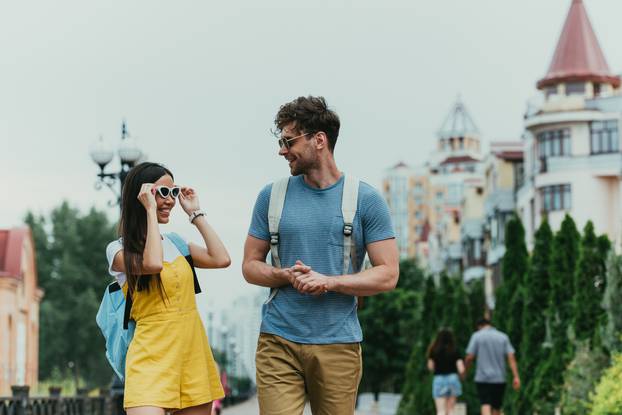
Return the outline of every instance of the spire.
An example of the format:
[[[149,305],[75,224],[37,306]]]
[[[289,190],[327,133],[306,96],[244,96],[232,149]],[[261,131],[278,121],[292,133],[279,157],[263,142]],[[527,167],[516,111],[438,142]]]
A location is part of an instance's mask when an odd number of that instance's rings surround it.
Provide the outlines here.
[[[479,131],[459,96],[443,123],[438,133],[439,138],[443,139],[470,136],[479,136]]]
[[[539,89],[555,85],[561,82],[588,81],[608,83],[617,88],[620,84],[620,77],[612,74],[589,19],[582,0],[573,0],[563,28],[552,60],[546,76],[536,84]]]

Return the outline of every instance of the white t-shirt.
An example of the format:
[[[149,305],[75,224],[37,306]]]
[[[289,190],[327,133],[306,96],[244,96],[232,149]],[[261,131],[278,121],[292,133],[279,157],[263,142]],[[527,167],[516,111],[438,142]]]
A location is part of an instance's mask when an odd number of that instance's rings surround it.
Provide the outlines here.
[[[113,270],[112,267],[115,255],[123,249],[122,242],[122,238],[112,241],[107,245],[106,252],[107,258],[109,265],[108,269],[111,276],[115,277],[115,278],[122,287],[127,279],[125,273]],[[166,237],[162,237],[163,256],[163,260],[167,262],[173,262],[178,257],[182,255],[173,242]]]

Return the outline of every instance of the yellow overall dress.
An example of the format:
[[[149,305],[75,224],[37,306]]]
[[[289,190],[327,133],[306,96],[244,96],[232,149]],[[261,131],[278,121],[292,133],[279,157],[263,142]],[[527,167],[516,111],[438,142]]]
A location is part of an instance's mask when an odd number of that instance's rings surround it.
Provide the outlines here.
[[[131,317],[136,323],[136,329],[127,354],[124,407],[153,406],[171,409],[181,409],[207,403],[225,396],[204,328],[196,307],[192,269],[184,257],[180,255],[171,262],[164,262],[161,277],[166,294],[164,302],[153,279],[149,290],[134,292]]]

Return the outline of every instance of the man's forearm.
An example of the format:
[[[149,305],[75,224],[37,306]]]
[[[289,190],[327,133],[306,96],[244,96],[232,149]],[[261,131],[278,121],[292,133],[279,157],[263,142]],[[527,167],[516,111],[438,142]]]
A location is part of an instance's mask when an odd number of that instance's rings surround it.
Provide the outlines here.
[[[397,283],[399,273],[399,269],[385,265],[378,265],[356,274],[348,275],[343,275],[330,278],[329,290],[353,296],[369,296],[394,289]]]
[[[519,378],[519,374],[518,372],[516,360],[514,354],[509,354],[508,357],[508,362],[514,378]]]
[[[474,359],[473,355],[467,354],[467,355],[464,361],[465,370],[465,374],[468,373],[469,370],[473,363]]]
[[[287,270],[278,269],[262,261],[256,260],[252,260],[244,263],[242,269],[244,277],[250,284],[271,288],[275,288],[290,284],[290,282],[287,276]]]

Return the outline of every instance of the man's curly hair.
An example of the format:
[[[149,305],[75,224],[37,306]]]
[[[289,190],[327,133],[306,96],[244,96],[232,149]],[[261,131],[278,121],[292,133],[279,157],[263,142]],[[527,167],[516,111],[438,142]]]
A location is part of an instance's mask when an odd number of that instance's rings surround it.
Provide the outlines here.
[[[322,97],[307,96],[309,97],[299,97],[292,101],[281,106],[275,118],[276,133],[280,135],[284,127],[291,122],[295,122],[296,129],[302,134],[309,133],[324,132],[328,138],[330,151],[333,152],[339,134],[340,122],[338,115],[333,111],[327,107],[326,100]]]

